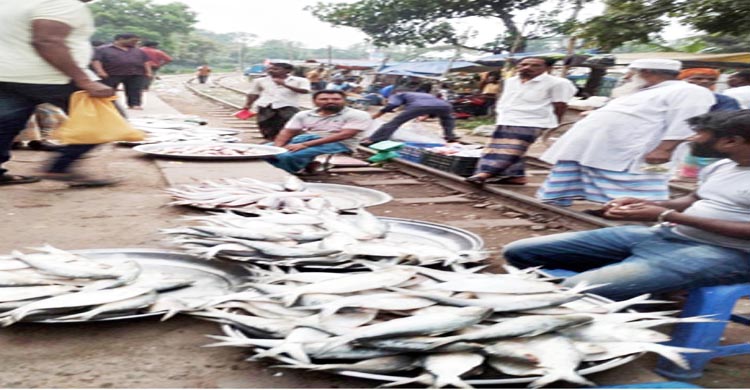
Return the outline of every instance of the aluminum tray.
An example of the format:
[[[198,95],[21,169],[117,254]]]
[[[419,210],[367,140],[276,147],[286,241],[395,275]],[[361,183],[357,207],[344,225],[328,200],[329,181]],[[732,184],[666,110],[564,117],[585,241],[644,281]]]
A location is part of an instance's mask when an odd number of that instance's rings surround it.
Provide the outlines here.
[[[142,268],[142,275],[155,274],[165,274],[170,277],[191,279],[196,281],[193,285],[171,291],[160,293],[160,297],[179,298],[204,298],[224,295],[234,291],[241,282],[243,277],[248,275],[244,268],[235,263],[216,260],[208,261],[178,252],[167,251],[155,249],[112,248],[108,249],[80,250],[71,252],[96,260],[121,259],[128,259],[137,262]],[[131,319],[163,315],[165,311],[149,313],[140,313],[118,314],[94,318],[88,321],[109,321]],[[55,323],[64,323],[87,322],[78,320],[39,319],[32,322]]]
[[[361,207],[371,207],[387,203],[393,200],[392,196],[384,192],[364,187],[346,185],[322,183],[305,183],[306,190],[320,194],[331,202],[333,206],[340,210],[346,210],[355,209]]]
[[[199,142],[188,142],[160,143],[136,146],[132,149],[142,153],[157,157],[176,159],[205,160],[223,161],[230,160],[241,160],[262,159],[287,152],[286,148],[264,145],[241,143],[217,143]],[[254,149],[260,153],[256,155],[228,156],[213,156],[201,155],[179,154],[170,154],[161,152],[164,148],[171,147],[181,147],[183,146],[224,146],[228,148],[249,150]]]
[[[583,376],[609,370],[628,363],[645,354],[642,352],[598,362],[587,362],[582,364],[577,372]],[[465,382],[471,385],[483,386],[500,385],[509,385],[526,383],[530,383],[540,378],[539,376],[519,377],[515,377],[503,374],[497,374],[502,377],[494,378],[486,378],[464,379]],[[344,376],[386,382],[392,382],[408,379],[411,377],[375,374],[343,370],[338,371],[332,370],[328,372]],[[225,335],[232,337],[243,338],[249,338],[241,330],[234,326],[229,324],[222,324],[221,328]],[[586,301],[590,303],[607,303],[612,301],[600,296],[589,294],[584,294],[587,296],[580,301]],[[286,364],[293,365],[300,365],[304,363],[285,356],[273,355],[272,358]],[[256,348],[256,352],[263,352],[264,348]]]
[[[406,219],[382,217],[377,218],[389,224],[389,231],[386,236],[387,241],[401,241],[422,244],[428,244],[437,246],[456,251],[465,250],[481,250],[484,245],[482,238],[474,233],[447,225],[439,224],[430,222]]]

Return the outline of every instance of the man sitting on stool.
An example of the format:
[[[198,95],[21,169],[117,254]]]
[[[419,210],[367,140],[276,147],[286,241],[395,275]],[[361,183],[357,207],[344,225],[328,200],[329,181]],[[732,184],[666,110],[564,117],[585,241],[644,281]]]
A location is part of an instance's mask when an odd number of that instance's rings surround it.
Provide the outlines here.
[[[602,210],[605,218],[629,221],[658,221],[657,226],[623,226],[525,239],[510,244],[504,248],[504,256],[513,265],[519,267],[541,266],[548,269],[566,269],[582,273],[564,280],[563,285],[572,286],[583,281],[592,284],[606,284],[589,291],[613,299],[623,299],[646,293],[660,293],[715,285],[745,283],[750,279],[750,110],[714,112],[691,118],[687,121],[697,132],[691,138],[693,155],[703,157],[726,157],[701,171],[700,186],[694,194],[666,201],[649,201],[633,198],[621,198],[610,201]]]
[[[346,107],[345,92],[336,90],[324,90],[313,93],[313,102],[318,109],[299,112],[290,119],[274,141],[274,146],[285,147],[289,152],[278,155],[268,160],[271,164],[293,174],[305,170],[309,173],[313,173],[317,170],[319,163],[314,162],[315,157],[322,154],[328,154],[352,151],[356,148],[363,131],[368,130],[372,124],[372,120],[367,112]]]

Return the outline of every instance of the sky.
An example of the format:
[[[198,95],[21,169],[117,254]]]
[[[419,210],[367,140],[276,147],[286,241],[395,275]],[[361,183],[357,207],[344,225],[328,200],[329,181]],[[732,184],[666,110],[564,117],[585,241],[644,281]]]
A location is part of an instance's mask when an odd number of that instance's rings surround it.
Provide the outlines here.
[[[258,35],[256,43],[271,39],[282,39],[300,42],[310,49],[330,46],[344,48],[364,41],[368,37],[357,29],[345,27],[335,27],[316,18],[309,11],[303,10],[307,6],[316,4],[321,0],[153,0],[159,4],[178,2],[187,4],[198,16],[198,28],[219,33],[236,32],[246,32]],[[479,44],[490,41],[502,30],[497,19],[470,18],[456,25],[458,32],[470,28],[478,34],[471,44]],[[688,34],[687,29],[677,26],[672,26],[665,32],[665,38],[673,39]],[[582,16],[589,17],[601,12],[601,7],[593,6],[585,10]],[[353,2],[357,0],[327,0],[324,2]],[[520,25],[523,21],[522,13],[517,19]]]

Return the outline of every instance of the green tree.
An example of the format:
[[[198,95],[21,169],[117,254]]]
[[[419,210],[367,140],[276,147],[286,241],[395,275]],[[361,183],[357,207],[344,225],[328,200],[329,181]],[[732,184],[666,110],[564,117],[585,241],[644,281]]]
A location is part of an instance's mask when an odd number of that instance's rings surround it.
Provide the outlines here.
[[[97,31],[93,38],[98,40],[109,41],[118,33],[136,33],[145,39],[162,41],[162,47],[168,50],[175,49],[174,36],[178,34],[188,34],[193,30],[193,26],[197,22],[195,13],[186,5],[181,3],[155,4],[150,0],[101,0],[90,5],[97,27]]]
[[[440,44],[445,44],[486,51],[498,51],[510,48],[522,32],[514,20],[514,12],[527,9],[542,4],[546,0],[479,0],[467,1],[445,0],[362,0],[351,3],[320,3],[308,8],[319,19],[337,25],[357,28],[368,34],[376,46],[398,45],[409,45],[419,47]],[[478,48],[466,46],[462,42],[463,35],[456,32],[450,21],[470,17],[484,17],[497,18],[502,24],[504,32],[499,40],[492,44]]]

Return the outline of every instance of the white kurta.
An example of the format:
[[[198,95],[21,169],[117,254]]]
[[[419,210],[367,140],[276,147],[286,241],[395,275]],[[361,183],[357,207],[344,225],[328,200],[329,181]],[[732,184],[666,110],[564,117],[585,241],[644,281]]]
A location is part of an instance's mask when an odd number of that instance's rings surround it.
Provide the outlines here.
[[[684,140],[695,133],[685,121],[691,117],[706,113],[715,102],[714,95],[709,89],[681,81],[666,81],[626,96],[615,99],[578,122],[541,156],[542,160],[552,163],[560,161],[573,161],[588,167],[616,171],[628,171],[641,174],[640,168],[644,162],[644,156],[658,146],[660,142],[667,140]]]
[[[260,95],[254,104],[259,107],[270,107],[274,109],[285,107],[298,107],[300,104],[300,96],[305,96],[308,94],[302,94],[291,90],[275,83],[270,76],[267,76],[253,80],[249,89],[248,94]],[[285,79],[285,83],[293,87],[310,90],[310,82],[305,78],[293,76],[289,76]]]
[[[496,105],[497,118],[496,125],[533,127],[542,128],[552,128],[558,126],[558,121],[554,111],[553,103],[567,103],[575,94],[577,90],[573,83],[567,79],[553,76],[544,73],[524,83],[516,76],[505,80],[502,93]]]

